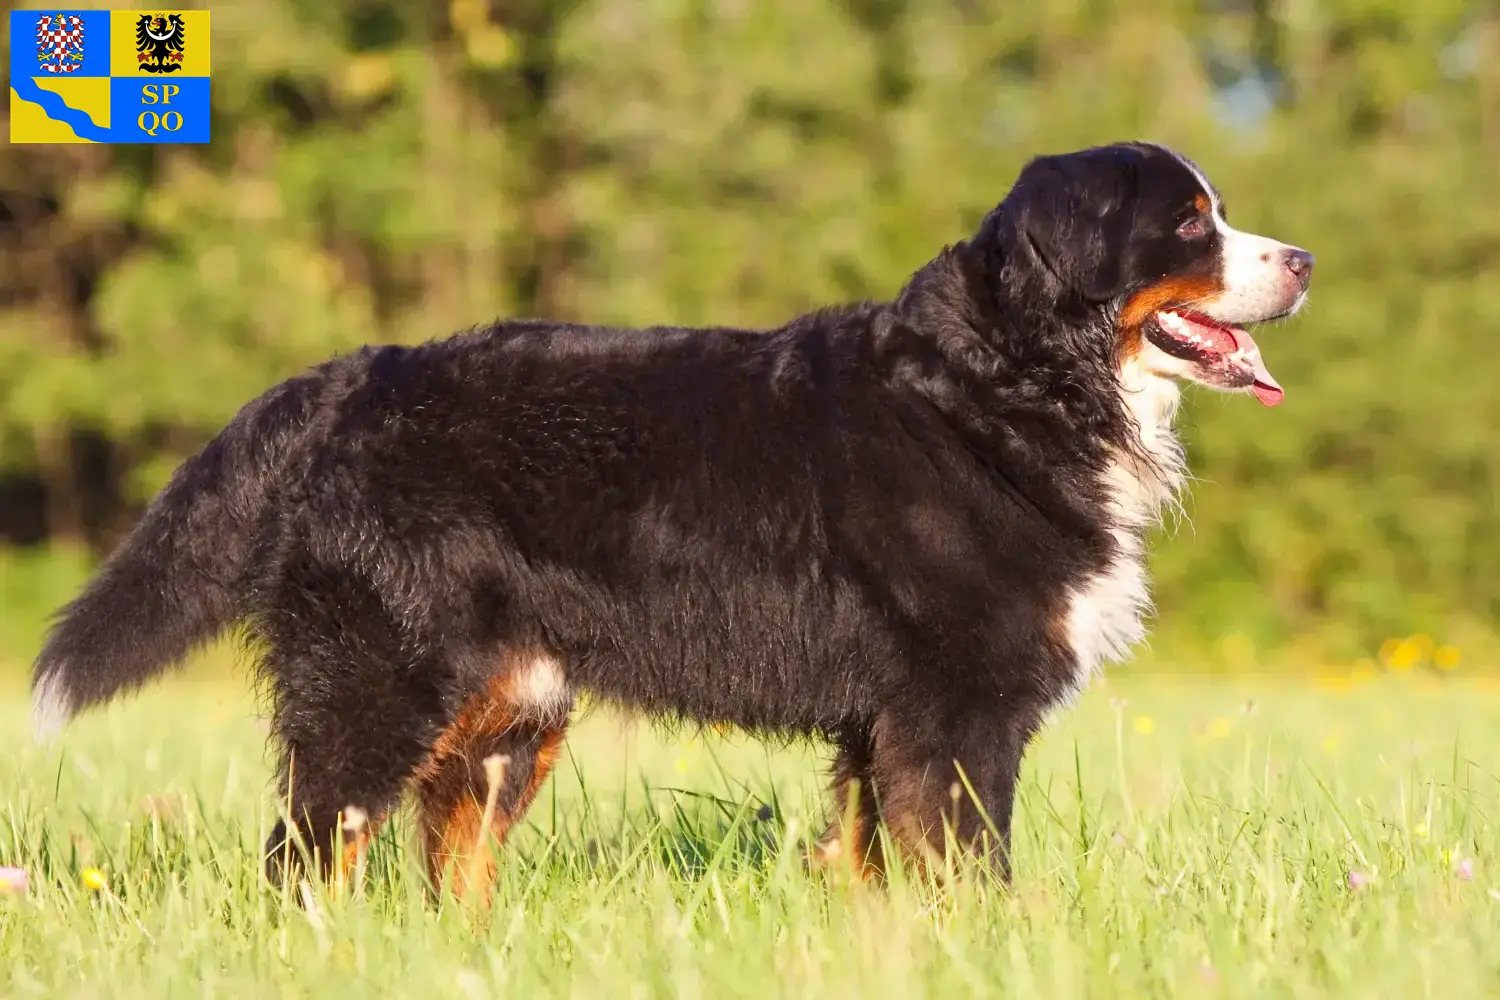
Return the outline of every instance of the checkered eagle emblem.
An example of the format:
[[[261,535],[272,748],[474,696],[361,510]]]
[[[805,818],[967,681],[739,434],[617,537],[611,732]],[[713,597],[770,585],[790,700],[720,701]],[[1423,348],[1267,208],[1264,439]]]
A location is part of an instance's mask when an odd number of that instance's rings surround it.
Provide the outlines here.
[[[36,37],[38,63],[42,71],[55,74],[73,73],[84,63],[84,19],[76,15],[51,14],[41,16],[37,22]]]

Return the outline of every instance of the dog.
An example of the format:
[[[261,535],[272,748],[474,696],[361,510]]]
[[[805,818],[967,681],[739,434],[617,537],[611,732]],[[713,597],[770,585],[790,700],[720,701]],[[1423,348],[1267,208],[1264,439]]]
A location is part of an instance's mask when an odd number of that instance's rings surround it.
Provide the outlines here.
[[[413,790],[430,875],[464,893],[487,893],[495,873],[485,828],[501,842],[555,765],[578,692],[663,717],[828,740],[837,817],[816,852],[880,874],[883,842],[928,859],[954,845],[1009,867],[1009,833],[1019,766],[1043,720],[1143,637],[1149,606],[1143,535],[1184,484],[1184,456],[1171,427],[1184,380],[1278,404],[1283,395],[1246,326],[1292,315],[1305,303],[1314,261],[1307,251],[1230,227],[1220,193],[1192,161],[1164,146],[1132,141],[1032,159],[974,233],[921,266],[892,300],[821,309],[774,329],[611,328],[535,320],[504,322],[415,346],[372,346],[308,369],[247,404],[215,439],[180,466],[128,537],[55,624],[34,667],[35,712],[42,732],[159,674],[232,625],[242,626],[268,683],[281,796],[289,811],[266,843],[267,876],[285,880],[295,840],[330,878],[341,822],[355,807],[370,819],[362,839]]]

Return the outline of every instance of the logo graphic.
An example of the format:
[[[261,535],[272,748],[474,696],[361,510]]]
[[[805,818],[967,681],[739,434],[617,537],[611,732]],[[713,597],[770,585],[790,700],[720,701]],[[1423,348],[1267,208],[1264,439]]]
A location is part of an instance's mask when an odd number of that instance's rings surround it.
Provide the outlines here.
[[[210,138],[210,28],[208,11],[32,10],[10,12],[11,39],[22,41],[10,47],[10,140],[14,143],[207,143]],[[35,36],[34,50],[23,40]]]
[[[84,62],[84,52],[83,47],[85,26],[83,18],[77,15],[54,14],[41,16],[36,23],[37,59],[42,71],[55,74],[76,72]],[[13,26],[12,37],[16,34]]]
[[[181,71],[183,60],[185,24],[180,14],[142,14],[137,22],[136,31],[136,42],[140,67],[143,71],[151,73],[173,73]]]

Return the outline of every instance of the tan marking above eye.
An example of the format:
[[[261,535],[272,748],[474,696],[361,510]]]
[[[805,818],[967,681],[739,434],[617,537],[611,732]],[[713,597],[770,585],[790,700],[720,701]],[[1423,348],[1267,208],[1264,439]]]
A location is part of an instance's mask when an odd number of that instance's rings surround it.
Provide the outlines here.
[[[1207,196],[1201,193],[1195,196],[1194,202],[1194,206],[1199,213],[1206,213],[1210,210],[1211,204]]]

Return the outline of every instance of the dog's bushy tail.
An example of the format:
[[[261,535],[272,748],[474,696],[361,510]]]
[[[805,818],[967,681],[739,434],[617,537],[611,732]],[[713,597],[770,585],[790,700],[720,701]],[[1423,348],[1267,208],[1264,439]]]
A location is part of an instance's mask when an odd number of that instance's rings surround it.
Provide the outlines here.
[[[33,668],[33,713],[38,735],[44,738],[59,732],[76,712],[142,685],[183,660],[193,649],[214,639],[243,613],[242,596],[258,522],[271,493],[303,446],[323,404],[327,374],[317,370],[282,383],[245,406],[219,435],[179,467],[134,528],[82,593],[61,611]]]

